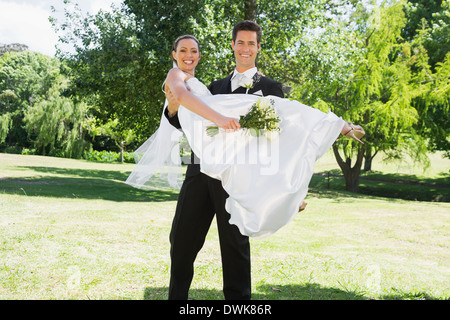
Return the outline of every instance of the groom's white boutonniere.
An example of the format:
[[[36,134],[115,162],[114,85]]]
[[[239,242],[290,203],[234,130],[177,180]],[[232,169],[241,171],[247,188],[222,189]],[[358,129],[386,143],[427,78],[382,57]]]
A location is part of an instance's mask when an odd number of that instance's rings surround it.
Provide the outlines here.
[[[253,82],[254,82],[252,78],[249,78],[245,76],[243,76],[240,80],[238,84],[238,86],[243,87],[247,89],[247,91],[253,87]]]

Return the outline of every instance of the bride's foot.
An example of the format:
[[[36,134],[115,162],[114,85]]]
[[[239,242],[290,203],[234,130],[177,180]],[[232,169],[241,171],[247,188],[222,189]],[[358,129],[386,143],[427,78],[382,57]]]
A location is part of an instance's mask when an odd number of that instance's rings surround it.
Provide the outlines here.
[[[352,138],[359,142],[359,143],[364,144],[360,139],[365,135],[365,133],[363,129],[360,125],[354,125],[350,122],[347,122],[347,124],[344,128],[343,131],[346,133],[342,133],[345,137],[350,138]]]
[[[300,207],[299,206],[299,211],[297,212],[300,212],[304,210],[305,210],[307,203],[303,201]]]

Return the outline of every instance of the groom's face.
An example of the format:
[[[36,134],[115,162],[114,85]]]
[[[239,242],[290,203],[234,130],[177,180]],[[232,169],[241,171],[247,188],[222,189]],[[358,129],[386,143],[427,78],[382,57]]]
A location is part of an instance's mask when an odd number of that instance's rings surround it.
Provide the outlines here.
[[[232,46],[234,53],[236,61],[236,67],[239,72],[243,72],[251,68],[255,67],[255,62],[258,52],[260,48],[260,43],[257,42],[257,33],[253,31],[244,31],[242,30],[237,33],[235,42],[232,39]]]

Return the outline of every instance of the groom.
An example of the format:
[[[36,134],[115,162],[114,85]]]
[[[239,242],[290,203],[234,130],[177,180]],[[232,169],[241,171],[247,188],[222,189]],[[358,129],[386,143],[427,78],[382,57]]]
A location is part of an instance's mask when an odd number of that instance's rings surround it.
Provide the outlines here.
[[[241,234],[236,226],[229,223],[230,215],[225,209],[225,203],[228,195],[222,186],[220,181],[212,178],[200,172],[200,166],[198,158],[193,154],[192,163],[187,166],[186,177],[180,192],[170,235],[171,251],[171,275],[169,289],[169,299],[187,299],[189,289],[194,273],[194,262],[198,253],[202,247],[214,216],[216,214],[222,260],[223,278],[223,291],[226,300],[247,300],[251,298],[251,282],[250,249],[249,238]],[[235,57],[236,65],[235,71],[226,78],[212,82],[209,88],[212,94],[249,93],[263,96],[272,95],[283,97],[282,87],[280,83],[257,73],[255,61],[261,46],[261,28],[256,22],[246,20],[236,24],[233,30],[231,42]],[[175,110],[179,107],[169,96],[169,107],[165,109],[165,114],[171,124],[178,128],[181,128],[176,114],[169,115],[168,109]],[[240,86],[246,83],[246,87]]]

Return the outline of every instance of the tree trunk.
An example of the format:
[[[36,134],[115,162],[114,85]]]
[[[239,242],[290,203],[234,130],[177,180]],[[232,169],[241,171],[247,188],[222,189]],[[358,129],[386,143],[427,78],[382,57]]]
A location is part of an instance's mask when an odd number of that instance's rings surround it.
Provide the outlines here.
[[[372,169],[372,161],[377,153],[378,153],[378,149],[373,155],[372,153],[372,149],[373,148],[369,147],[365,149],[364,158],[364,171],[371,171]]]
[[[256,16],[257,0],[244,0],[244,20],[249,20],[256,21]]]
[[[364,156],[364,150],[365,150],[364,146],[361,146],[357,154],[357,159],[353,168],[351,165],[351,158],[348,158],[344,161],[339,153],[338,147],[335,145],[333,145],[333,151],[336,159],[344,175],[346,183],[346,190],[353,192],[358,192],[359,188],[359,179],[362,163]]]
[[[120,162],[123,163],[124,163],[124,153],[125,145],[124,141],[121,141],[120,146]]]

